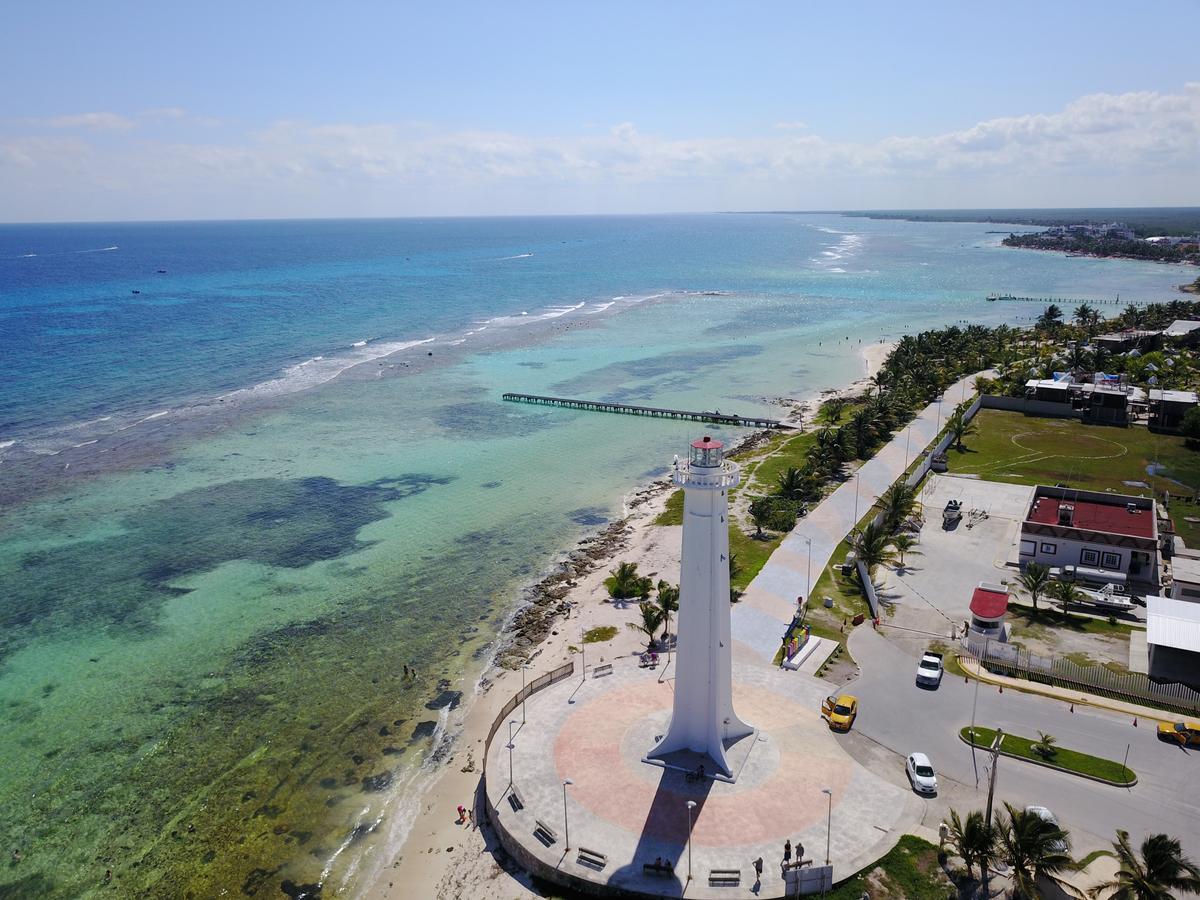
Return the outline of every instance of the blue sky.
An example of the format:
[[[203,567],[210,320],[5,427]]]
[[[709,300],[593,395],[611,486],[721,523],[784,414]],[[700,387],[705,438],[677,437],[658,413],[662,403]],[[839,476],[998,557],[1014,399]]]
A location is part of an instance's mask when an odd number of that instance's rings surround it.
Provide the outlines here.
[[[19,4],[6,10],[0,49],[0,221],[285,216],[643,212],[745,208],[801,208],[1200,204],[1200,72],[1193,63],[1200,4],[1192,0],[1134,12],[1129,3],[738,3],[389,3]]]

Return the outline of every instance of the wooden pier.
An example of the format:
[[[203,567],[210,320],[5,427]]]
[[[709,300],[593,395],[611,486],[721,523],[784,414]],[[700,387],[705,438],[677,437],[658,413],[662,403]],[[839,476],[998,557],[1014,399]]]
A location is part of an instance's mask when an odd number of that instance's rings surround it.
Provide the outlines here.
[[[1130,305],[1147,305],[1157,301],[1147,300],[1127,300],[1123,301],[1118,297],[1114,299],[1097,299],[1042,297],[1032,297],[1003,294],[990,294],[985,299],[989,302],[1019,302],[1049,305],[1053,304],[1059,306],[1067,313],[1069,307],[1085,304],[1092,306],[1105,305],[1125,306]]]
[[[777,429],[787,429],[792,427],[774,419],[763,417],[723,414],[718,411],[693,411],[578,399],[562,398],[511,392],[506,392],[501,396],[504,401],[528,403],[592,411],[666,418],[754,428]]]

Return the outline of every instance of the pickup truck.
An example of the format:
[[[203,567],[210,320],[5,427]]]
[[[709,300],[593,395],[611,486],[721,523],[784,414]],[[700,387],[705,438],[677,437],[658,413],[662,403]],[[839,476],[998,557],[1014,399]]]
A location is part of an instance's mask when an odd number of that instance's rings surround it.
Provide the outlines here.
[[[943,672],[943,654],[938,652],[926,651],[919,662],[916,674],[916,683],[919,685],[935,687],[939,686]]]

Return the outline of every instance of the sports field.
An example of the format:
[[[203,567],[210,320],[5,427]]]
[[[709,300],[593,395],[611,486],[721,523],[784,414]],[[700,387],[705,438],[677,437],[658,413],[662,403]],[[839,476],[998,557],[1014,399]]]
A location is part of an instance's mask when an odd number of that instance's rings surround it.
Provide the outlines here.
[[[1200,451],[1189,449],[1181,436],[1155,434],[1142,427],[1125,428],[1085,425],[1076,420],[1027,417],[1020,413],[997,410],[981,410],[974,420],[979,432],[965,437],[963,452],[949,451],[950,472],[976,475],[987,480],[1024,484],[1064,484],[1085,489],[1134,494],[1147,493],[1152,488],[1157,496],[1168,490],[1172,496],[1171,513],[1177,529],[1189,547],[1200,547],[1200,506],[1190,501],[1200,487]]]
[[[978,432],[964,438],[964,452],[950,451],[951,472],[978,475],[983,479],[1024,484],[1049,484],[1064,483],[1074,487],[1138,494],[1152,488],[1158,495],[1167,490],[1190,497],[1200,486],[1200,452],[1187,448],[1182,437],[1152,433],[1141,427],[1125,428],[1085,425],[1075,420],[1028,417],[1020,413],[984,409],[974,419]]]

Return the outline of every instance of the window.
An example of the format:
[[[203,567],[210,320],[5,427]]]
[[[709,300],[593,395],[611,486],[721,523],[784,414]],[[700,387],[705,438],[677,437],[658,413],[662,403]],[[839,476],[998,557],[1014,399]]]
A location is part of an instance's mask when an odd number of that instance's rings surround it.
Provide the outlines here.
[[[1102,556],[1102,565],[1104,568],[1115,569],[1121,568],[1121,554],[1113,552],[1104,552]]]
[[[1056,544],[1044,542],[1041,545],[1041,552],[1047,554],[1056,554],[1057,550]]]
[[[1099,562],[1099,552],[1091,549],[1082,549],[1080,557],[1080,564],[1087,566],[1096,566]]]
[[[1034,556],[1036,551],[1037,543],[1031,540],[1022,540],[1020,544],[1020,556]]]

